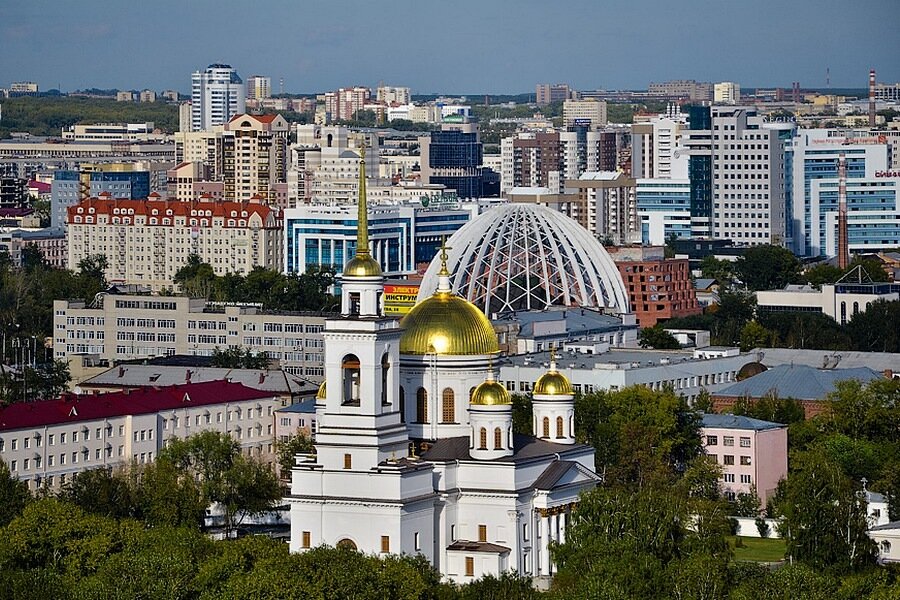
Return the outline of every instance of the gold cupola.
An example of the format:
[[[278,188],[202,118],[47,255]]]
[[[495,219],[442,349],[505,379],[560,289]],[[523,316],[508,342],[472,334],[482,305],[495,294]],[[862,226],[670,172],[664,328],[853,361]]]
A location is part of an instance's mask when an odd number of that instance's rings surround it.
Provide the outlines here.
[[[493,369],[488,370],[488,376],[486,380],[477,386],[473,392],[470,401],[470,405],[481,406],[511,405],[511,397],[505,386],[495,380],[493,376]]]
[[[324,402],[326,398],[326,383],[324,379],[318,389],[315,399],[318,403],[320,401]]]
[[[499,347],[493,327],[483,312],[470,302],[452,293],[450,274],[447,267],[447,245],[442,241],[441,252],[441,266],[438,287],[432,296],[420,302],[401,320],[400,325],[404,330],[400,342],[401,354],[424,355],[434,354],[445,355],[491,355],[499,352]]]
[[[356,255],[344,266],[343,277],[382,277],[382,272],[380,265],[371,255],[369,248],[367,221],[367,214],[365,152],[366,148],[364,141],[360,149],[359,178],[357,238]]]
[[[555,348],[551,346],[550,353],[550,370],[539,378],[532,391],[532,395],[553,396],[572,396],[573,392],[569,380],[561,373],[557,369]]]

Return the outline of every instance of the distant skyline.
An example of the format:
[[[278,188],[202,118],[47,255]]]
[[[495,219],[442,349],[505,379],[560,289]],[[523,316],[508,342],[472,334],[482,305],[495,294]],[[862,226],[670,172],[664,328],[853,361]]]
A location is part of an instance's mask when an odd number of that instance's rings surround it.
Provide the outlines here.
[[[498,94],[533,93],[535,83],[568,83],[577,89],[645,89],[649,83],[677,79],[738,82],[742,87],[772,86],[789,87],[794,80],[808,88],[824,88],[828,69],[832,88],[865,88],[870,67],[877,69],[879,82],[900,82],[900,35],[896,26],[897,0],[861,0],[853,4],[836,0],[761,0],[742,3],[725,0],[635,0],[542,2],[530,0],[458,1],[447,3],[395,0],[378,4],[364,0],[272,0],[255,4],[208,0],[136,2],[33,0],[16,3],[6,0],[0,4],[0,88],[14,81],[36,81],[42,89],[116,88],[190,91],[190,74],[216,62],[231,64],[244,79],[255,74],[271,77],[273,93],[279,93],[281,77],[287,93],[319,92],[344,86],[385,84],[410,87],[414,93]]]

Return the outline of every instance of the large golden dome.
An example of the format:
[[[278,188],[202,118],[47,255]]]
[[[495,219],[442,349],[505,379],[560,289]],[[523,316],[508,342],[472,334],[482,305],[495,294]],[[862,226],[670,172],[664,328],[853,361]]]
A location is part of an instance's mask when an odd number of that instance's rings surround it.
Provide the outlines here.
[[[475,405],[483,406],[502,405],[511,404],[511,398],[509,393],[505,387],[500,383],[492,379],[488,379],[477,386],[473,392],[470,404]]]
[[[553,369],[540,377],[536,383],[532,391],[532,395],[557,396],[566,396],[573,395],[572,387],[566,376]]]
[[[400,325],[404,330],[400,342],[400,352],[406,354],[424,355],[428,354],[457,355],[485,355],[499,352],[497,337],[489,320],[475,305],[449,292],[441,291],[419,303],[401,320]]]
[[[320,400],[324,401],[326,398],[326,383],[323,379],[323,381],[319,387],[316,395],[314,399],[318,401]]]

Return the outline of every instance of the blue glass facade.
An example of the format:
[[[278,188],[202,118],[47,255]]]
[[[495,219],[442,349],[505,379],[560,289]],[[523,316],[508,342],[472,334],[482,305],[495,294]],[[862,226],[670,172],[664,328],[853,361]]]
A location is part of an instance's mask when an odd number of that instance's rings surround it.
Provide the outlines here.
[[[479,141],[477,133],[467,133],[459,131],[439,131],[431,133],[429,148],[429,167],[432,172],[429,178],[430,183],[443,185],[449,189],[455,190],[460,198],[477,198],[483,196],[483,179],[481,166],[483,161],[483,144]]]
[[[833,179],[836,187],[838,175],[838,163],[836,159],[834,150],[809,150],[804,153],[803,175],[804,179],[804,229],[807,233],[804,252],[807,256],[820,254],[824,249],[824,226],[825,212],[829,210],[837,210],[836,198],[832,207],[820,206],[816,217],[820,222],[820,237],[818,247],[820,251],[816,252],[811,235],[813,214],[811,203],[811,181],[821,179]],[[865,177],[865,150],[848,148],[845,152],[846,158],[848,179]]]
[[[649,244],[668,239],[673,236],[686,239],[691,237],[691,189],[689,184],[680,184],[671,180],[657,180],[647,181],[639,180],[636,189],[637,210],[641,220],[642,236],[642,243]],[[662,235],[657,231],[651,231],[651,227],[658,224],[659,220],[662,222]],[[661,219],[654,219],[653,215],[659,215]]]
[[[713,163],[711,155],[690,155],[688,167],[690,183],[690,213],[692,218],[710,223],[710,234],[713,214],[713,174],[712,167]],[[712,125],[710,108],[706,106],[689,106],[689,129],[693,131],[710,131],[708,138],[711,144],[711,133]],[[691,140],[699,140],[706,139],[702,136],[692,135]]]

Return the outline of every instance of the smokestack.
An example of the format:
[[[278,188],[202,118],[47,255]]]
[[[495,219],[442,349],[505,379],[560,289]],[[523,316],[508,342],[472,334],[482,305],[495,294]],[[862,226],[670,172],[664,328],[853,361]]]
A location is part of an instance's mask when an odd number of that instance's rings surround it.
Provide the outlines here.
[[[876,73],[874,69],[871,69],[869,75],[869,126],[873,128],[876,124],[876,104],[875,97],[876,77]]]
[[[838,161],[839,181],[839,200],[838,223],[838,267],[843,270],[849,266],[849,259],[847,211],[846,190],[846,157],[844,152],[840,152]]]

